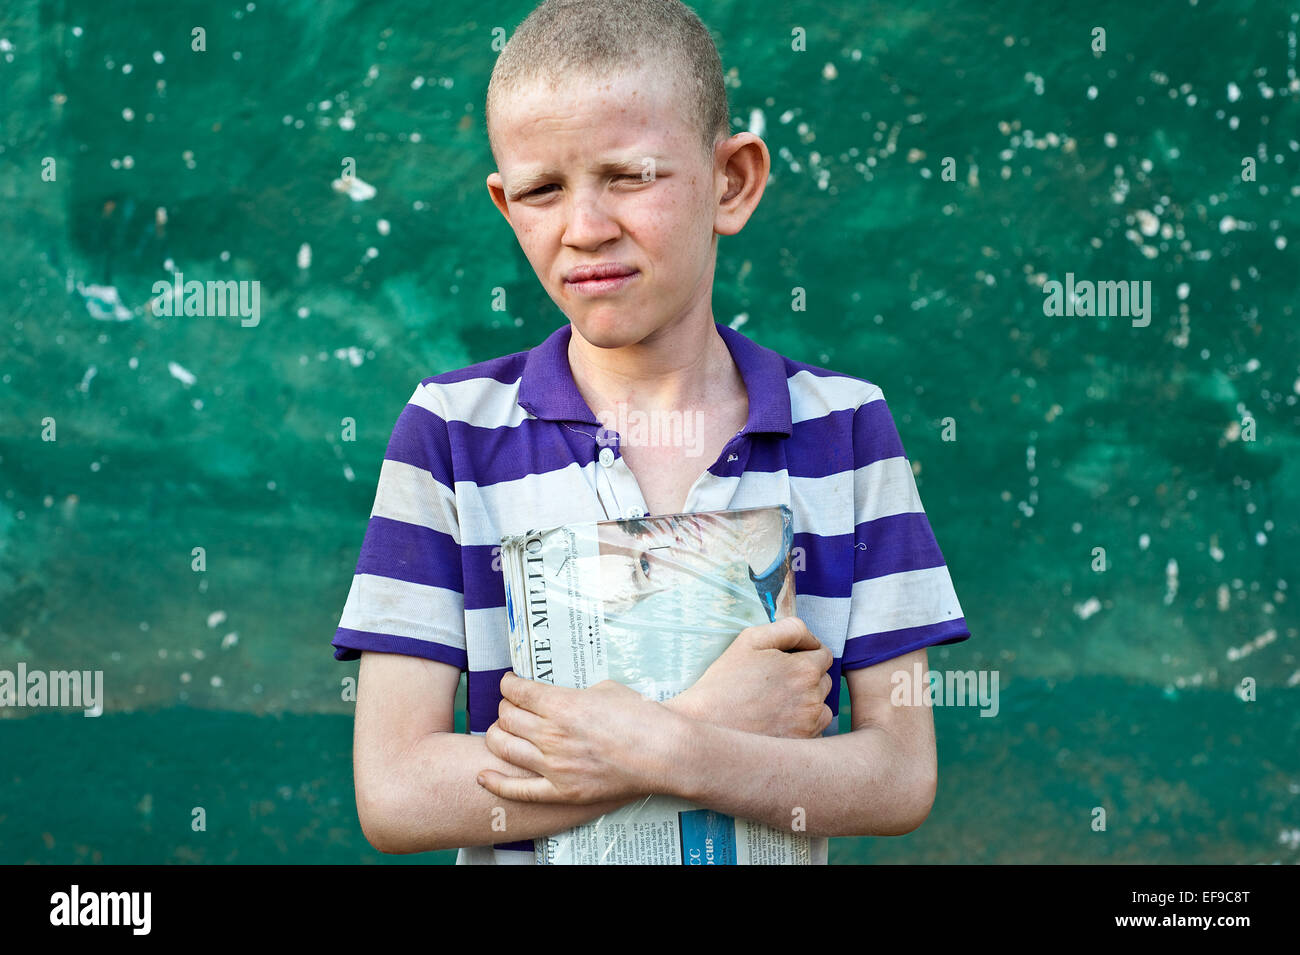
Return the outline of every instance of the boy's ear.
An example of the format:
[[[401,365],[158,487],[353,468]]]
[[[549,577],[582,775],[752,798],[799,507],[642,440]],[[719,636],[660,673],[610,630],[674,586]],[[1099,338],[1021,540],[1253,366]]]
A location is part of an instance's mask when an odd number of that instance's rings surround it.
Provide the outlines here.
[[[509,224],[510,221],[507,202],[505,195],[504,182],[499,172],[493,172],[486,178],[486,184],[493,202]]]
[[[732,136],[718,145],[715,154],[715,166],[720,180],[724,185],[718,201],[714,227],[715,232],[722,235],[732,235],[741,231],[753,213],[762,197],[770,171],[770,156],[764,141],[753,133],[741,132]]]

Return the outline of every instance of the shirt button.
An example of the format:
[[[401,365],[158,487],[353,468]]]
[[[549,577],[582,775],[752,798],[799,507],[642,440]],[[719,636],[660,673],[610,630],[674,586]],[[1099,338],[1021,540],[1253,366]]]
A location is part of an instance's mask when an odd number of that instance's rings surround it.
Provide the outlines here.
[[[614,464],[615,458],[614,452],[608,447],[603,447],[599,453],[599,461],[602,466],[608,468]]]
[[[642,508],[634,506],[628,511],[627,518],[640,518],[644,517],[646,512]]]

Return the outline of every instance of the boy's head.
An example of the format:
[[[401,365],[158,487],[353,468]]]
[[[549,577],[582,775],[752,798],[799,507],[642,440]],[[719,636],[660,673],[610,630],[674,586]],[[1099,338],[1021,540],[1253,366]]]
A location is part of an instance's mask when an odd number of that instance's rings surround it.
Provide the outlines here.
[[[532,83],[557,84],[566,80],[599,80],[645,67],[672,81],[680,119],[696,128],[702,150],[710,157],[718,140],[730,134],[728,104],[719,54],[705,25],[679,0],[546,0],[523,21],[497,59],[488,85],[485,115],[490,147],[499,160],[498,141],[492,122],[504,104]]]
[[[499,170],[486,179],[492,198],[510,224],[544,287],[585,340],[605,348],[632,344],[677,321],[710,314],[716,235],[738,233],[760,200],[770,163],[765,145],[750,132],[731,136],[720,59],[706,27],[678,0],[546,0],[521,24],[498,58],[488,87],[486,114],[489,142]],[[574,269],[600,265],[619,265],[630,275],[611,289],[575,282]]]

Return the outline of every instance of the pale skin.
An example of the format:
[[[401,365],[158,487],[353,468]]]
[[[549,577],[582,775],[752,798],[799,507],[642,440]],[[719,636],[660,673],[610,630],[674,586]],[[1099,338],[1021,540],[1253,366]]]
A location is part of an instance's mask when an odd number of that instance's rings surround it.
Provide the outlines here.
[[[938,771],[931,709],[891,704],[891,673],[929,668],[925,649],[843,674],[851,704],[851,731],[827,738],[830,653],[797,617],[745,630],[691,689],[661,705],[609,680],[580,691],[504,676],[498,719],[483,737],[455,733],[453,711],[460,670],[448,664],[398,654],[362,653],[356,710],[354,768],[359,816],[366,837],[380,851],[402,853],[531,839],[570,828],[650,793],[669,793],[722,812],[786,829],[798,818],[812,836],[901,835],[921,825],[933,804]],[[750,132],[718,139],[709,158],[660,70],[524,89],[493,117],[498,169],[487,178],[488,189],[548,293],[574,324],[568,357],[579,391],[596,412],[617,407],[702,414],[702,449],[620,446],[652,514],[681,512],[693,484],[748,418],[744,383],[713,323],[711,304],[717,236],[739,233],[759,203],[771,164],[766,145]],[[564,280],[571,267],[616,261],[638,270],[633,280],[611,295],[585,296]],[[654,177],[643,178],[644,157],[654,157]]]

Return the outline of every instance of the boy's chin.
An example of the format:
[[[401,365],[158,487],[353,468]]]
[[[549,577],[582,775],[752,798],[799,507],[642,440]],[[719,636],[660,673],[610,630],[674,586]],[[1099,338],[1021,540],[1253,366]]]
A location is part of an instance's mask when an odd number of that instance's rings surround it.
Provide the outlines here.
[[[668,337],[673,337],[673,321],[648,312],[645,308],[637,306],[616,309],[603,305],[584,314],[565,313],[569,319],[575,333],[590,345],[605,349],[613,349],[644,343],[661,332]],[[677,323],[678,331],[685,323]]]
[[[638,343],[654,331],[654,327],[643,319],[633,319],[615,316],[595,318],[587,316],[577,318],[569,316],[575,332],[587,343],[600,348],[619,348]]]

